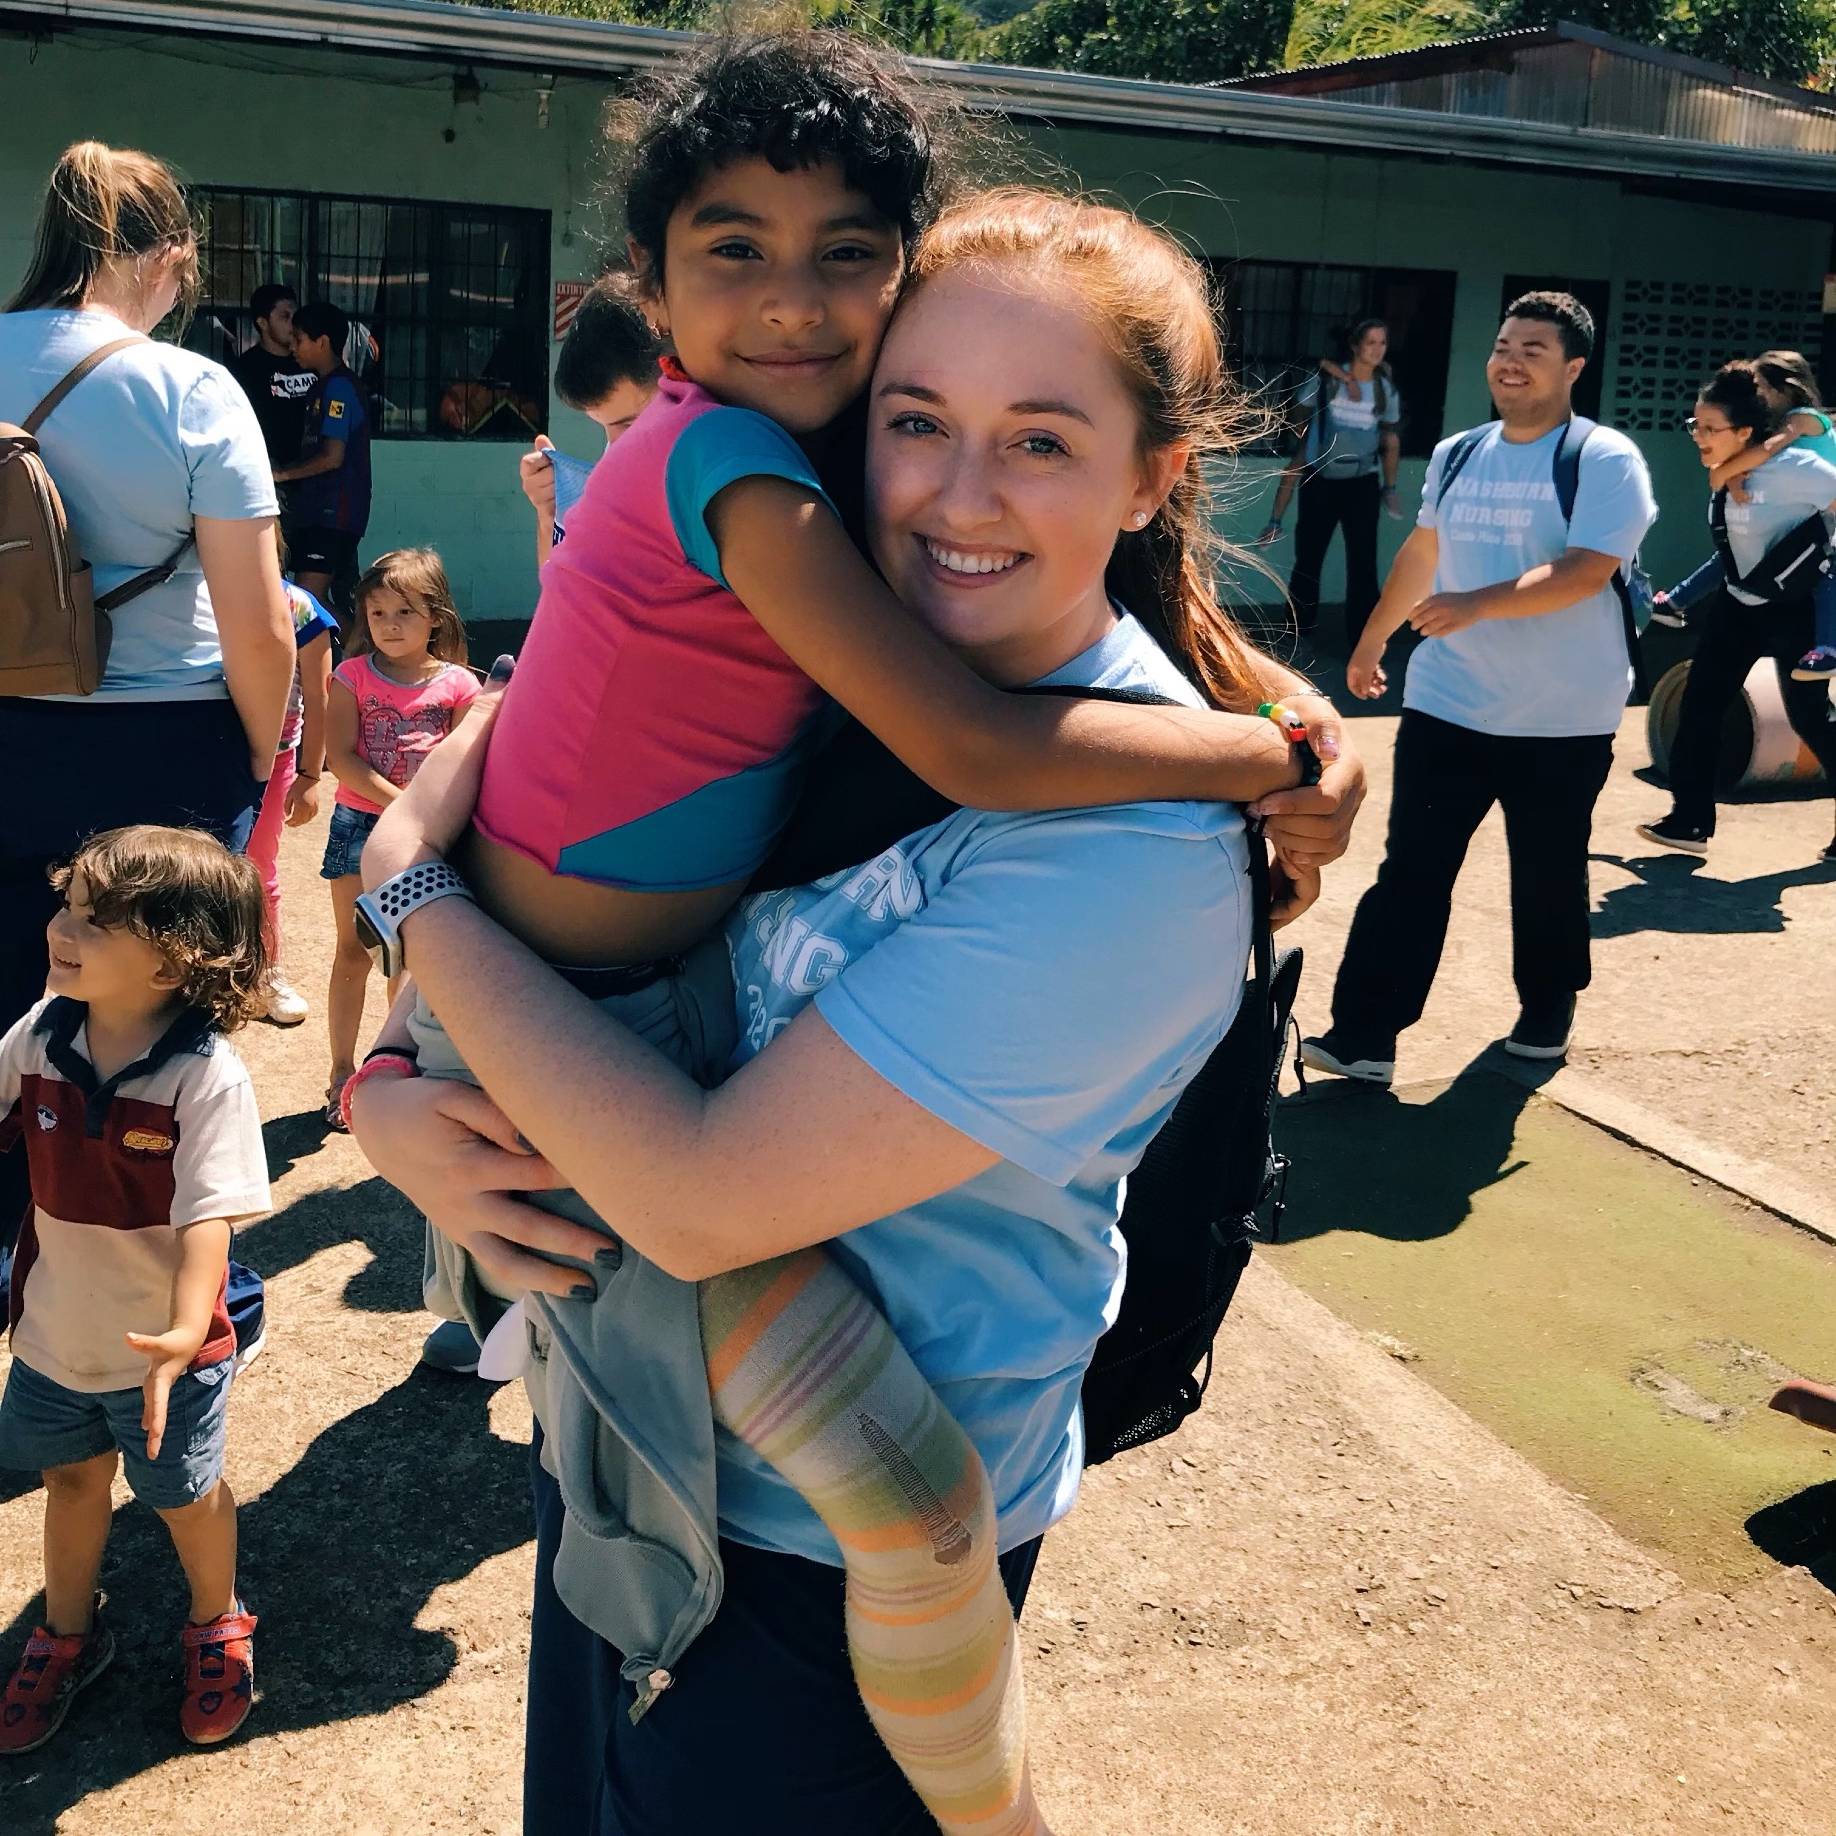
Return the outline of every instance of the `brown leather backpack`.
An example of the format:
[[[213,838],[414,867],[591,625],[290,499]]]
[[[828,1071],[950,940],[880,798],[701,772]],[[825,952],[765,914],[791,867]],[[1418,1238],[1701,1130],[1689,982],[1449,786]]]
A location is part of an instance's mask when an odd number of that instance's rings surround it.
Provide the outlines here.
[[[111,633],[110,612],[171,577],[191,542],[190,536],[166,563],[130,578],[99,599],[94,598],[90,565],[73,548],[61,499],[40,452],[36,432],[72,389],[114,352],[147,341],[137,336],[109,341],[88,354],[55,385],[19,427],[0,420],[0,697],[94,693],[105,668]]]

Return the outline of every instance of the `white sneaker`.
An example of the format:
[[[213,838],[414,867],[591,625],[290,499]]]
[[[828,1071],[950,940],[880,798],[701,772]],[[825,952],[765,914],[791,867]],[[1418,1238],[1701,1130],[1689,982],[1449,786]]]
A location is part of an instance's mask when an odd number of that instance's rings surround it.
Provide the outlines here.
[[[271,1024],[287,1028],[298,1026],[308,1017],[310,1010],[308,1002],[280,975],[276,974],[269,980],[266,1006],[260,1018]]]

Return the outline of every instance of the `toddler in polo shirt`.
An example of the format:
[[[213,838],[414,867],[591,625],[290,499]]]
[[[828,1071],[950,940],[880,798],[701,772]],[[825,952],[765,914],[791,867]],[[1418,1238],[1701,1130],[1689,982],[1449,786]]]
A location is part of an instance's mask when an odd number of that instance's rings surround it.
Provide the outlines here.
[[[34,1197],[14,1258],[9,1313],[11,1363],[0,1407],[0,1465],[41,1471],[47,1492],[45,1614],[0,1696],[0,1754],[31,1751],[55,1735],[77,1693],[105,1669],[116,1649],[95,1588],[112,1514],[111,1484],[121,1462],[134,1494],[164,1520],[190,1587],[179,1726],[192,1744],[218,1743],[239,1729],[252,1704],[254,1620],[235,1591],[236,1503],[223,1477],[226,1411],[237,1347],[226,1304],[231,1224],[270,1208],[265,1151],[250,1077],[223,1036],[262,1011],[269,972],[258,871],[202,831],[138,825],[95,836],[53,877],[64,902],[50,923],[48,993],[0,1041],[0,1140],[24,1133]]]

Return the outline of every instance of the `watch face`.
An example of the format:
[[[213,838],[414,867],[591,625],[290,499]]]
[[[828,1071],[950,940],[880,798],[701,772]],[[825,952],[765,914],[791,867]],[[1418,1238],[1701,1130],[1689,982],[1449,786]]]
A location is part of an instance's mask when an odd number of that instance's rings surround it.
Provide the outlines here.
[[[354,906],[354,929],[359,940],[367,950],[380,951],[385,949],[384,939],[376,929],[361,900]]]

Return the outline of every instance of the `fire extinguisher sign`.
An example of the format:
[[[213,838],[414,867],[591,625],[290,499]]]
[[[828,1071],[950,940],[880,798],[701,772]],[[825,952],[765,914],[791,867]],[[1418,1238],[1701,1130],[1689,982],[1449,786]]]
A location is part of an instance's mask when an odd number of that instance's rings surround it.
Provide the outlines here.
[[[558,342],[565,337],[591,284],[581,280],[557,280],[554,285],[553,338]]]

